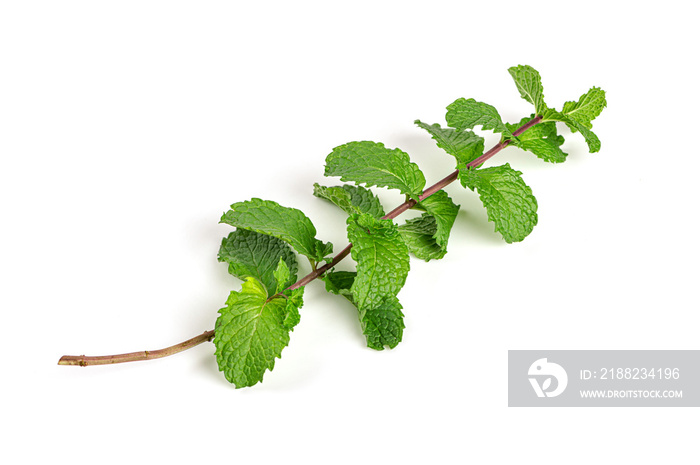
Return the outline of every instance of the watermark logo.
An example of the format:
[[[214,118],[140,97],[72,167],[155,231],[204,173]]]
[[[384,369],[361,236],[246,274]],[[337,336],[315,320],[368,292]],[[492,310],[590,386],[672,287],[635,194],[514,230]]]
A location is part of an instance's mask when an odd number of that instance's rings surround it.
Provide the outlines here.
[[[555,363],[548,362],[546,358],[542,358],[535,361],[530,367],[528,371],[529,381],[538,397],[555,397],[559,395],[565,390],[568,383],[568,377],[566,372],[563,367]]]
[[[508,407],[514,407],[679,407],[700,407],[700,350],[508,350]]]

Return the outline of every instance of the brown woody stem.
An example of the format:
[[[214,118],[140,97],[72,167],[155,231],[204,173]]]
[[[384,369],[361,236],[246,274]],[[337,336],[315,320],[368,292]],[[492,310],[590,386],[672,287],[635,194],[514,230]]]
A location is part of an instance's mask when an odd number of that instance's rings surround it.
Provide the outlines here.
[[[200,335],[183,342],[167,348],[151,351],[145,351],[106,356],[84,356],[86,355],[74,356],[66,355],[62,356],[57,364],[61,365],[86,366],[111,364],[156,359],[172,355],[213,339],[214,335],[214,330],[209,330]]]
[[[145,351],[106,356],[62,356],[58,363],[60,365],[88,366],[120,363],[154,359],[168,356],[188,349],[207,341],[211,341],[214,337],[214,330],[210,330],[196,337],[167,348],[153,351]],[[328,263],[318,268],[288,287],[287,290],[293,290],[304,286],[320,277],[350,254],[352,244],[349,244]],[[418,197],[420,201],[424,200],[458,179],[459,169],[428,188]],[[479,166],[509,145],[510,139],[501,142],[479,157],[466,165],[464,169],[469,169]],[[409,199],[384,216],[383,219],[393,219],[414,206],[418,203],[415,199]],[[517,137],[542,120],[542,116],[537,116],[516,130],[513,135]]]

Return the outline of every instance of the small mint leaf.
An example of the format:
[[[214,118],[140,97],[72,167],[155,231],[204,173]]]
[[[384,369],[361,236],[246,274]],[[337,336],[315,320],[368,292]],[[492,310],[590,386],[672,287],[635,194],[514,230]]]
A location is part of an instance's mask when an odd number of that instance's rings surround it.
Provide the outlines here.
[[[511,75],[522,98],[534,105],[536,114],[540,115],[547,110],[547,106],[544,101],[543,88],[540,75],[538,71],[531,67],[526,65],[521,65],[512,67],[508,70]]]
[[[597,87],[593,87],[585,94],[583,94],[577,102],[570,101],[565,103],[561,112],[570,118],[580,123],[588,129],[592,128],[592,122],[602,111],[607,106],[605,91]]]
[[[296,257],[288,244],[278,238],[243,229],[237,229],[223,239],[218,256],[218,261],[227,263],[229,273],[243,281],[248,277],[253,277],[263,283],[270,296],[276,292],[277,282],[273,274],[281,259],[285,262],[288,270],[290,281],[295,282],[298,268]]]
[[[378,198],[368,189],[358,186],[345,185],[329,187],[321,186],[317,182],[314,186],[314,196],[327,200],[334,204],[350,215],[357,213],[368,213],[377,218],[382,218],[385,214]]]
[[[501,133],[507,137],[512,137],[512,134],[505,125],[496,109],[491,105],[471,99],[460,98],[447,107],[446,120],[449,126],[458,130],[473,129],[477,126],[481,125],[483,130],[491,130]]]
[[[455,157],[457,161],[457,165],[466,165],[483,154],[484,150],[484,139],[471,131],[461,130],[457,130],[453,128],[443,128],[438,124],[429,125],[416,119],[415,124],[429,132],[439,147],[449,154]]]
[[[352,142],[336,147],[326,158],[325,176],[338,176],[344,181],[349,181],[370,186],[386,187],[396,189],[416,199],[421,194],[425,184],[425,179],[418,166],[410,161],[408,154],[398,149],[388,149],[383,144],[369,141]]]
[[[589,148],[589,153],[594,153],[600,151],[601,143],[599,139],[596,134],[586,127],[577,122],[572,122],[568,124],[572,131],[578,130],[584,138]]]
[[[341,186],[350,196],[351,204],[361,213],[367,213],[378,219],[382,218],[385,214],[384,210],[377,196],[370,190],[360,186],[346,185]]]
[[[357,274],[356,272],[344,271],[332,271],[334,272],[329,272],[324,275],[323,279],[327,291],[334,294],[344,296],[353,303],[352,294],[350,291],[352,284]]]
[[[275,294],[280,292],[285,289],[289,285],[293,283],[290,280],[290,271],[287,265],[281,257],[273,274],[276,281],[276,285]]]
[[[352,205],[349,193],[339,186],[328,187],[319,185],[318,183],[314,183],[314,188],[313,195],[319,198],[327,200],[340,208],[349,215],[359,213],[356,208]]]
[[[418,258],[427,261],[441,258],[446,254],[449,235],[459,210],[459,206],[454,204],[446,192],[441,190],[421,201],[418,205],[426,213],[420,217],[406,221],[404,225],[399,226],[399,230],[410,252]]]
[[[250,230],[278,238],[290,244],[296,251],[314,261],[319,262],[332,252],[332,244],[315,240],[316,230],[311,221],[304,213],[297,209],[284,207],[275,202],[254,198],[249,201],[239,202],[231,205],[231,209],[223,215],[220,222],[243,229]]]
[[[402,308],[396,296],[389,296],[379,305],[372,309],[365,312],[361,317],[362,328],[367,340],[368,347],[377,350],[383,350],[386,345],[390,348],[395,348],[401,342],[405,325],[403,319],[405,315],[401,312]]]
[[[454,203],[444,190],[441,190],[419,202],[425,208],[426,212],[435,218],[436,224],[435,240],[437,244],[442,250],[446,252],[447,244],[451,230],[459,210],[459,206]]]
[[[318,241],[315,245],[315,256],[314,261],[319,262],[323,260],[330,260],[329,256],[333,253],[333,246],[331,242],[325,243]]]
[[[410,252],[416,257],[423,260],[428,261],[432,259],[440,259],[446,254],[446,250],[437,244],[435,237],[437,230],[436,218],[429,214],[424,214],[420,217],[407,220],[404,224],[399,226],[399,231]]]
[[[285,329],[292,330],[300,321],[300,315],[299,310],[303,305],[304,286],[290,291],[285,291],[284,295],[288,298],[285,307],[285,313],[282,325]]]
[[[599,151],[601,147],[601,143],[598,137],[587,127],[582,123],[562,113],[550,110],[540,124],[543,124],[547,122],[562,122],[566,124],[572,132],[580,132],[584,138],[589,148],[589,153],[594,153]]]
[[[521,178],[521,172],[512,169],[508,163],[501,166],[479,169],[462,170],[459,174],[462,185],[478,192],[481,200],[487,211],[489,221],[494,222],[496,231],[502,235],[505,241],[509,243],[521,241],[532,231],[537,222],[537,202],[530,189]]]
[[[538,123],[519,136],[510,140],[511,144],[525,150],[529,151],[545,161],[555,163],[560,163],[566,160],[567,154],[561,150],[560,146],[564,143],[564,138],[557,134],[556,124],[554,122]],[[527,123],[535,116],[523,118],[518,124],[506,124],[512,132]]]
[[[605,95],[605,91],[597,87],[593,87],[576,102],[566,102],[561,112],[549,109],[543,114],[542,123],[549,122],[562,122],[566,124],[572,132],[580,132],[584,138],[589,148],[590,153],[598,152],[601,147],[601,143],[598,137],[591,131],[592,125],[592,121],[600,114],[607,104]]]

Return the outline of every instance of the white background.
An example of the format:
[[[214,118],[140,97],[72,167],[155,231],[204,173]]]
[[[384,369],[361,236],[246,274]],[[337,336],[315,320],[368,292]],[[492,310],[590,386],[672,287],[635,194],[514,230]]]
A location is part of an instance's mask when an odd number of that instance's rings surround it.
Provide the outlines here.
[[[698,349],[697,192],[697,47],[700,43],[691,2],[389,2],[356,0],[352,2],[291,2],[125,1],[3,2],[0,8],[0,138],[2,394],[2,463],[274,463],[286,460],[310,463],[656,463],[697,463],[697,409],[516,409],[507,407],[507,349]],[[326,294],[319,282],[308,286],[301,321],[273,371],[255,388],[235,390],[217,370],[211,342],[164,360],[85,369],[55,365],[61,354],[102,355],[166,347],[211,329],[228,292],[241,286],[215,258],[221,238],[232,229],[217,222],[230,203],[260,197],[301,209],[315,222],[320,238],[344,248],[343,213],[311,195],[313,182],[335,183],[322,177],[324,160],[333,147],[352,140],[374,140],[408,151],[432,184],[455,166],[412,121],[444,122],[445,105],[462,96],[496,105],[504,119],[515,122],[532,111],[516,90],[506,68],[526,63],[541,71],[548,104],[558,107],[596,85],[608,91],[608,107],[593,125],[603,144],[600,153],[590,155],[581,137],[564,131],[569,161],[551,165],[510,147],[490,163],[509,163],[521,171],[539,200],[539,224],[524,242],[508,246],[493,231],[475,195],[454,184],[447,191],[462,206],[445,259],[426,263],[415,260],[402,294],[407,328],[399,348],[377,352],[366,348],[354,311],[343,299]],[[381,192],[388,209],[401,201],[395,193]]]

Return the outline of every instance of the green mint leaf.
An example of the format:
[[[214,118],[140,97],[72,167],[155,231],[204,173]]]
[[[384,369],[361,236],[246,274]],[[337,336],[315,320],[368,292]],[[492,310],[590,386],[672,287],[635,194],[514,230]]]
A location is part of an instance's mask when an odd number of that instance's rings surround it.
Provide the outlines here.
[[[378,350],[385,346],[394,347],[399,343],[403,328],[403,315],[396,296],[404,284],[410,267],[408,249],[402,238],[397,226],[390,220],[378,220],[367,214],[354,215],[348,219],[348,238],[353,245],[350,256],[357,262],[357,274],[350,289],[354,303],[358,309],[363,331],[367,338],[368,346]]]
[[[471,131],[459,130],[452,128],[443,128],[438,124],[429,125],[418,120],[415,120],[415,124],[429,132],[439,147],[449,154],[456,158],[458,166],[467,164],[474,160],[483,154],[484,150],[484,139]]]
[[[410,252],[418,258],[428,261],[432,259],[440,259],[446,254],[449,235],[459,210],[459,206],[454,204],[446,192],[441,190],[421,201],[418,205],[426,213],[420,217],[406,221],[404,225],[399,226],[399,230]]]
[[[583,94],[577,102],[570,101],[565,103],[561,112],[570,118],[580,123],[588,129],[592,128],[592,121],[600,114],[607,104],[605,95],[605,91],[597,87],[593,87],[585,94]]]
[[[385,214],[384,210],[377,196],[368,189],[360,186],[344,185],[342,187],[350,196],[351,204],[361,213],[367,213],[378,219],[382,218]]]
[[[303,304],[304,286],[290,291],[285,291],[284,294],[287,298],[285,309],[285,314],[282,325],[285,329],[292,330],[300,321],[300,315],[299,310]]]
[[[370,307],[381,302],[388,295],[396,295],[403,286],[410,267],[407,247],[403,241],[396,225],[390,220],[378,220],[366,214],[352,216],[348,220],[348,238],[353,245],[350,256],[358,263],[357,269],[358,275],[353,284],[352,291],[358,307]]]
[[[460,170],[460,180],[462,185],[478,192],[481,200],[487,211],[488,219],[495,223],[495,228],[503,237],[505,241],[509,243],[521,241],[532,231],[537,222],[537,202],[530,189],[521,178],[521,172],[512,169],[509,164],[500,166],[481,169]]]
[[[579,131],[584,138],[589,148],[589,153],[594,153],[600,151],[601,143],[597,135],[584,125],[576,120],[573,120],[566,123],[573,132]]]
[[[534,105],[536,114],[540,115],[548,108],[544,101],[543,88],[540,75],[538,71],[531,67],[526,65],[521,65],[512,67],[508,70],[511,75],[522,98]]]
[[[290,272],[289,268],[284,260],[281,257],[273,274],[276,281],[276,285],[275,294],[280,292],[294,282],[290,282]]]
[[[376,350],[383,350],[386,345],[393,349],[401,340],[405,326],[403,320],[404,315],[401,311],[402,307],[395,296],[388,296],[379,306],[363,312],[358,309],[362,330],[366,337],[368,346]],[[343,296],[355,305],[352,294],[350,290],[357,275],[356,272],[339,271],[327,273],[324,279],[328,292]]]
[[[316,230],[311,221],[304,213],[299,210],[282,206],[275,202],[254,198],[249,201],[232,204],[231,209],[223,215],[220,222],[244,229],[276,237],[288,243],[298,252],[315,262],[320,262],[328,255],[332,253],[332,244],[315,240]]]
[[[599,151],[601,147],[601,143],[599,139],[591,130],[592,126],[592,122],[602,111],[607,105],[604,91],[597,87],[593,87],[576,102],[566,102],[561,112],[549,109],[543,114],[542,123],[549,122],[562,122],[566,124],[572,132],[580,132],[584,138],[589,148],[589,152],[593,153]]]
[[[363,333],[366,337],[368,347],[377,350],[383,350],[386,345],[390,348],[395,348],[401,342],[405,325],[403,319],[405,315],[401,312],[402,307],[396,296],[388,296],[381,304],[364,312],[360,311],[360,316]]]
[[[285,261],[289,274],[289,281],[295,282],[298,268],[296,256],[288,244],[278,238],[243,229],[237,229],[222,240],[218,257],[219,261],[227,263],[229,273],[243,281],[248,277],[254,277],[263,284],[270,295],[275,294],[277,287],[277,282],[274,275],[275,270],[281,260]]]
[[[483,130],[492,130],[503,134],[507,137],[512,137],[512,134],[505,125],[496,109],[491,105],[471,99],[460,98],[447,107],[446,120],[449,126],[458,130],[472,129],[481,124]]]
[[[282,296],[276,297],[269,301],[265,286],[255,278],[249,277],[243,284],[241,291],[231,293],[216,322],[214,341],[219,370],[223,372],[227,380],[239,388],[250,386],[262,381],[265,371],[274,369],[275,359],[281,357],[281,351],[289,344],[289,330],[285,325],[285,318],[289,312],[287,309],[288,299]]]
[[[538,123],[527,130],[521,135],[511,140],[511,144],[525,150],[529,151],[545,161],[555,163],[560,163],[566,160],[567,154],[561,150],[560,146],[564,143],[564,138],[557,134],[556,124],[554,122]],[[535,116],[523,118],[518,124],[507,124],[508,128],[513,131],[527,123]]]
[[[343,296],[354,303],[350,289],[357,274],[356,272],[344,271],[334,271],[326,273],[323,277],[323,279],[327,291],[334,294]]]
[[[428,261],[432,259],[440,259],[446,254],[446,250],[437,244],[435,237],[437,230],[436,218],[427,213],[417,218],[407,220],[404,224],[399,226],[399,230],[410,252],[416,257],[423,260]]]
[[[425,184],[425,179],[418,166],[410,161],[408,154],[398,149],[388,149],[383,144],[369,141],[347,143],[335,148],[326,158],[325,176],[340,176],[341,180],[353,182],[370,186],[386,187],[396,189],[416,199],[421,194]]]
[[[385,213],[379,200],[371,191],[360,186],[354,186],[348,185],[328,187],[320,186],[317,182],[314,186],[314,196],[327,200],[334,204],[350,215],[357,213],[367,213],[377,218],[383,217]]]
[[[564,122],[572,132],[580,132],[584,138],[589,148],[590,153],[598,152],[601,147],[601,143],[598,137],[587,127],[582,123],[562,113],[551,110],[550,109],[540,124],[543,124],[549,122]]]
[[[350,194],[340,186],[334,186],[330,187],[322,186],[315,182],[313,194],[315,196],[329,201],[340,208],[345,212],[350,215],[357,213],[359,213],[356,207],[353,206],[351,201]]]
[[[459,206],[454,203],[445,191],[441,190],[419,202],[425,208],[426,212],[435,218],[436,224],[435,240],[438,246],[446,252],[447,244],[451,230],[459,210]]]

